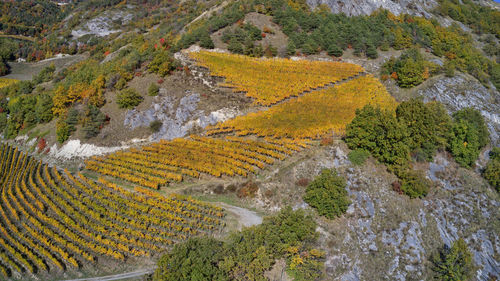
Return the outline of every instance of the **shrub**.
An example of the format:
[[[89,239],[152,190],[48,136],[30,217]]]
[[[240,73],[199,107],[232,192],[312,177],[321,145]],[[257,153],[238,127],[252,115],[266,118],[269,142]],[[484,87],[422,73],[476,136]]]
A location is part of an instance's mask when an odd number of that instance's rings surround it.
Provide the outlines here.
[[[400,190],[411,198],[421,198],[426,196],[429,190],[430,182],[425,177],[422,173],[414,171],[409,170],[398,174],[401,180]]]
[[[161,76],[165,76],[167,75],[176,68],[176,63],[174,59],[170,53],[166,51],[162,50],[158,50],[154,56],[153,60],[149,63],[148,68],[150,72],[156,73],[160,75]]]
[[[454,113],[453,116],[454,120],[457,121],[463,120],[469,123],[473,127],[477,130],[479,145],[480,149],[481,148],[487,145],[490,141],[489,136],[489,132],[485,122],[484,118],[479,111],[473,108],[469,107],[460,110]]]
[[[141,103],[143,99],[144,98],[135,91],[135,90],[129,88],[124,90],[123,90],[118,94],[117,99],[117,103],[120,109],[121,108],[132,109]]]
[[[483,172],[483,177],[487,180],[489,184],[493,187],[499,192],[500,192],[500,147],[494,147],[490,153],[490,160],[486,166],[485,170]]]
[[[348,158],[350,162],[354,164],[359,166],[364,164],[366,160],[370,155],[371,154],[367,151],[363,149],[355,149],[348,154]]]
[[[60,143],[64,143],[69,137],[71,133],[68,125],[65,121],[60,118],[59,118],[56,124],[56,133],[57,141]]]
[[[161,121],[157,120],[150,122],[150,127],[151,131],[155,133],[160,131],[159,130],[161,129],[162,125],[163,125]]]
[[[157,96],[159,92],[159,86],[157,84],[153,83],[151,83],[148,89],[148,95],[151,96]]]
[[[432,62],[426,61],[417,48],[415,48],[404,51],[398,59],[392,58],[383,65],[382,74],[396,73],[395,80],[397,80],[399,86],[403,88],[410,88],[418,85],[430,77],[431,73],[434,73],[438,66]]]
[[[82,121],[82,128],[85,138],[91,138],[97,136],[107,120],[106,115],[101,112],[98,108],[92,105],[88,105],[85,111],[85,116]]]
[[[451,248],[445,245],[439,252],[438,254],[433,257],[433,261],[434,265],[433,270],[436,274],[436,280],[451,281],[472,280],[474,272],[474,268],[473,264],[472,255],[465,242],[461,237],[453,243]]]
[[[223,258],[221,249],[223,243],[210,237],[201,237],[199,238],[192,238],[183,243],[176,244],[170,252],[162,257],[158,262],[158,269],[154,272],[153,280],[161,281],[165,280],[184,280],[188,281],[195,280],[228,280],[224,272],[218,268],[218,264]]]
[[[203,48],[209,49],[213,49],[215,46],[213,40],[212,40],[208,31],[207,31],[200,33],[200,46]]]
[[[314,181],[310,183],[306,189],[306,193],[304,197],[304,201],[317,210],[319,214],[330,219],[340,216],[347,211],[348,206],[351,202],[345,189],[346,183],[344,179],[337,175],[336,171],[325,169],[321,173]]]
[[[478,157],[480,149],[478,131],[473,125],[466,121],[462,120],[454,123],[452,129],[452,135],[449,141],[449,149],[451,153],[454,157],[457,163],[464,167],[471,167],[474,163]]]

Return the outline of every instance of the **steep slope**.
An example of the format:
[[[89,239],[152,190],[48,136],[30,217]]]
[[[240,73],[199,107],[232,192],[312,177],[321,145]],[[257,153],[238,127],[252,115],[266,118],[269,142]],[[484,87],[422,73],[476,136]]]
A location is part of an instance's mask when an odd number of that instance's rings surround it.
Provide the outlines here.
[[[327,5],[331,9],[333,13],[344,13],[349,16],[368,15],[380,8],[389,10],[392,13],[398,15],[404,13],[421,16],[428,17],[432,16],[431,11],[438,5],[438,1],[434,0],[401,0],[397,1],[387,0],[356,0],[352,1],[344,0],[307,0],[307,3],[314,8],[322,4]],[[488,1],[483,0],[479,1],[475,1],[476,3],[498,9],[499,8],[499,4],[493,1]]]
[[[429,11],[439,4],[434,0],[403,0],[399,1],[383,0],[356,0],[352,1],[338,0],[308,0],[307,3],[312,7],[316,7],[319,5],[324,4],[331,8],[332,12],[337,13],[344,13],[349,16],[368,15],[380,8],[387,9],[392,13],[398,15],[404,13],[409,13],[415,15],[428,17],[431,15]]]

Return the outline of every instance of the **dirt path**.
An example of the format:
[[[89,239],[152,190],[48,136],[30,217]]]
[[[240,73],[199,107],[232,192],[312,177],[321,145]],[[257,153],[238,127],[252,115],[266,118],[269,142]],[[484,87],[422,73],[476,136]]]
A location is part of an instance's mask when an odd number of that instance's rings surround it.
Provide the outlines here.
[[[132,278],[140,277],[154,272],[155,268],[151,268],[149,269],[145,269],[132,272],[124,273],[113,275],[99,277],[78,279],[64,280],[65,281],[105,281],[122,280]]]
[[[243,227],[247,227],[260,224],[262,223],[262,218],[260,215],[253,211],[243,208],[230,205],[225,203],[220,202],[216,204],[222,207],[228,212],[234,215],[238,222],[238,229],[241,229]]]
[[[321,86],[308,90],[302,92],[297,95],[287,97],[273,104],[268,106],[263,106],[266,107],[272,107],[286,102],[292,99],[295,99],[310,93],[324,90],[333,87],[343,84],[363,76],[367,76],[367,72],[364,71],[359,73],[341,80],[336,82],[331,82]]]

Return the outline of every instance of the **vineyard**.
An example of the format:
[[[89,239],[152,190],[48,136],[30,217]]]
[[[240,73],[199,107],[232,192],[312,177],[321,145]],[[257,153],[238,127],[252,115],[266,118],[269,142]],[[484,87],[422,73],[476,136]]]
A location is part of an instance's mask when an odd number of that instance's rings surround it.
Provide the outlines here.
[[[0,88],[6,87],[17,82],[19,80],[4,78],[0,78]]]
[[[377,78],[367,75],[363,75],[326,88],[310,91],[313,87],[341,80],[361,72],[362,68],[354,65],[304,61],[295,61],[279,59],[267,60],[251,58],[243,56],[202,51],[190,54],[203,65],[210,68],[212,74],[225,76],[229,82],[239,84],[238,89],[246,91],[255,98],[258,103],[269,105],[278,101],[283,101],[264,110],[235,118],[208,128],[207,137],[195,136],[168,141],[164,140],[141,148],[116,152],[105,156],[93,157],[85,161],[86,169],[95,172],[100,175],[114,177],[130,183],[153,189],[189,179],[195,179],[205,176],[221,177],[226,176],[239,176],[246,177],[251,174],[306,147],[311,139],[318,139],[331,132],[342,134],[347,124],[354,118],[356,110],[367,104],[371,104],[393,110],[397,104]],[[303,94],[289,100],[282,99]],[[225,135],[220,138],[214,135]]]
[[[205,67],[210,70],[211,75],[224,77],[226,81],[222,86],[232,87],[236,91],[246,92],[248,96],[254,98],[254,103],[267,106],[272,105],[287,98],[297,96],[306,91],[314,89],[352,77],[353,77],[365,71],[361,66],[353,64],[337,62],[328,62],[301,60],[295,61],[287,59],[267,59],[253,58],[245,56],[204,51],[190,53],[191,57],[196,60],[199,66]]]
[[[367,75],[352,80],[323,90],[315,91],[272,107],[268,109],[232,119],[208,129],[208,134],[212,135],[236,131],[239,136],[252,134],[277,138],[286,137],[296,139],[310,138],[315,139],[333,131],[337,134],[342,134],[347,124],[354,118],[356,109],[361,108],[367,104],[377,105],[382,108],[395,109],[396,103],[378,79]]]
[[[278,140],[258,141],[234,137],[227,137],[223,139],[219,139],[196,136],[191,136],[190,139],[175,139],[171,141],[162,141],[143,148],[117,152],[103,157],[94,157],[86,161],[86,168],[104,175],[116,177],[132,183],[155,189],[172,182],[181,182],[185,177],[198,178],[203,174],[219,177],[223,175],[230,176],[238,175],[246,177],[249,173],[253,173],[269,164],[273,164],[276,159],[282,160],[293,152],[298,151],[306,146],[305,142],[284,139]]]
[[[224,213],[222,209],[190,198],[177,195],[164,197],[141,187],[136,187],[134,192],[122,188],[102,178],[97,181],[88,178],[81,174],[76,175],[50,167],[5,144],[0,147],[0,181],[2,189],[0,203],[0,273],[7,277],[20,274],[30,275],[50,272],[51,276],[69,269],[77,269],[88,263],[95,264],[102,258],[123,261],[131,257],[149,256],[164,250],[176,242],[185,240],[190,236],[207,234],[220,229],[223,225]]]

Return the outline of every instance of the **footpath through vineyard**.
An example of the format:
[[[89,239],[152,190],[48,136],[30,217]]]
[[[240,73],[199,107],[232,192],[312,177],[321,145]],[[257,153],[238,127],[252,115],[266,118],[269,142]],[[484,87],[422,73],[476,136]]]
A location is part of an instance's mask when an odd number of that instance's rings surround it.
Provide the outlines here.
[[[134,192],[126,190],[102,178],[97,181],[92,180],[81,174],[76,175],[50,167],[5,144],[0,147],[0,182],[2,189],[0,199],[0,273],[6,277],[16,275],[49,273],[54,276],[69,269],[78,269],[89,263],[95,265],[103,259],[112,259],[124,261],[131,257],[149,256],[163,251],[175,243],[194,235],[205,235],[219,230],[224,224],[223,220],[224,214],[223,209],[187,197],[176,195],[165,197],[139,187]]]

